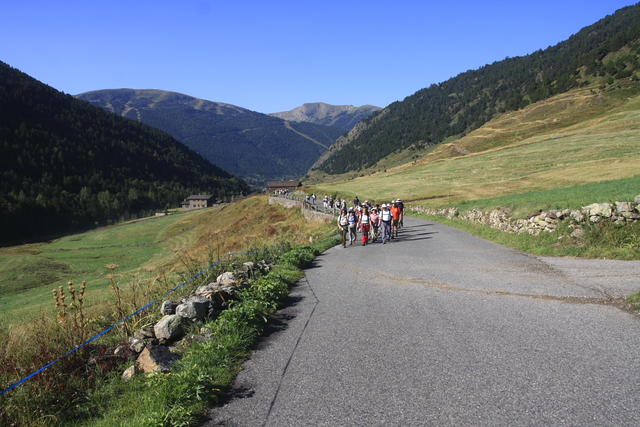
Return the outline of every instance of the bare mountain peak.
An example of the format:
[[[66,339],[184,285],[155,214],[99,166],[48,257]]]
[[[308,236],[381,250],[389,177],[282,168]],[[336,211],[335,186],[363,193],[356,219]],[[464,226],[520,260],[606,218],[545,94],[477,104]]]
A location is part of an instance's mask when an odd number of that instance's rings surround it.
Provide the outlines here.
[[[368,105],[359,106],[347,105],[334,105],[321,102],[315,102],[311,103],[306,103],[289,111],[280,112],[269,114],[272,116],[291,121],[308,122],[336,127],[345,132],[349,131],[355,124],[374,113],[381,110],[379,107]]]

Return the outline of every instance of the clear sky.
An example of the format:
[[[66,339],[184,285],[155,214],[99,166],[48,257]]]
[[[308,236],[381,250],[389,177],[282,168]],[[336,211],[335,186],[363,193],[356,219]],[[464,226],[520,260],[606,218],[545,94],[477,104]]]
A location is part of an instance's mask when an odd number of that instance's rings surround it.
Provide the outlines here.
[[[75,94],[91,90],[128,87],[171,90],[214,101],[226,102],[265,113],[291,109],[305,102],[385,106],[431,84],[445,80],[459,73],[508,57],[523,55],[554,44],[622,7],[633,4],[635,0],[466,0],[381,1],[373,0],[291,0],[179,0],[105,0],[59,1],[3,0],[0,6],[0,59],[63,92]]]

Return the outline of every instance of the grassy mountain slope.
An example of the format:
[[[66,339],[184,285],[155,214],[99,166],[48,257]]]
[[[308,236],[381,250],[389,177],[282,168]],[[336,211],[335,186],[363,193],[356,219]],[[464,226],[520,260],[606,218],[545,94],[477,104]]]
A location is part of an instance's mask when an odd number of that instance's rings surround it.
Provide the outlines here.
[[[582,30],[567,40],[554,46],[523,57],[510,58],[459,75],[440,84],[435,84],[385,108],[382,112],[362,122],[362,126],[337,142],[334,149],[313,167],[326,174],[340,174],[372,167],[382,158],[411,147],[415,150],[422,150],[451,138],[456,138],[478,128],[501,113],[515,110],[574,88],[586,86],[600,79],[639,79],[640,64],[640,4],[621,9],[615,13]]]
[[[0,231],[2,243],[25,238],[41,238],[49,234],[92,225],[115,218],[136,216],[152,210],[179,203],[188,193],[199,192],[212,193],[219,197],[248,191],[246,184],[213,165],[165,133],[151,127],[124,119],[62,93],[5,64],[0,62]]]
[[[640,83],[625,81],[604,88],[592,87],[576,89],[498,117],[466,136],[442,145],[418,160],[369,175],[349,180],[320,184],[315,187],[320,192],[335,193],[380,199],[400,198],[431,206],[443,206],[462,202],[604,181],[636,176],[640,171]]]
[[[341,132],[335,128],[308,123],[295,123],[227,104],[208,101],[177,93],[158,90],[115,89],[94,91],[78,95],[79,98],[118,114],[164,130],[210,161],[253,183],[259,184],[267,180],[291,179],[301,176],[320,155],[331,145]]]
[[[306,103],[301,106],[288,111],[275,113],[269,115],[290,121],[307,122],[336,127],[340,130],[341,134],[345,133],[352,129],[357,123],[364,119],[381,110],[381,108],[369,105],[365,105],[358,107],[350,105],[334,105],[319,102],[315,103]]]

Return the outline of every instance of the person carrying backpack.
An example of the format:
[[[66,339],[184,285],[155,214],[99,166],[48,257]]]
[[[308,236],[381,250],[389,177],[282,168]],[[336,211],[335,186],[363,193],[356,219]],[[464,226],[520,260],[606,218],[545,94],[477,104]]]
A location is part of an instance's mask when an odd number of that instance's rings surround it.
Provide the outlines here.
[[[399,227],[401,230],[403,226],[404,214],[404,205],[402,201],[403,200],[398,199],[398,206],[400,209],[400,214]]]
[[[386,242],[390,240],[391,234],[391,229],[392,215],[390,210],[387,204],[382,204],[381,209],[380,218],[380,222],[382,230],[382,243],[386,245]]]
[[[361,238],[363,247],[364,245],[365,247],[368,241],[371,221],[371,218],[367,207],[364,206],[359,217],[358,222],[358,227],[362,234]]]
[[[346,248],[346,239],[348,231],[349,223],[348,215],[346,209],[342,209],[338,218],[337,223],[341,233],[342,241],[343,248]]]

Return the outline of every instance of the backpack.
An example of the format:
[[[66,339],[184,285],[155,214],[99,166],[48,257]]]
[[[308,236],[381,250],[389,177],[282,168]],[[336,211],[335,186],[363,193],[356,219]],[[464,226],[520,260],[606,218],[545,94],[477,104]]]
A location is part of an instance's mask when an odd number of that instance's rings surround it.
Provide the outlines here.
[[[386,210],[383,210],[381,214],[382,218],[382,221],[387,222],[389,222],[391,219],[391,213],[390,211],[385,209]]]

